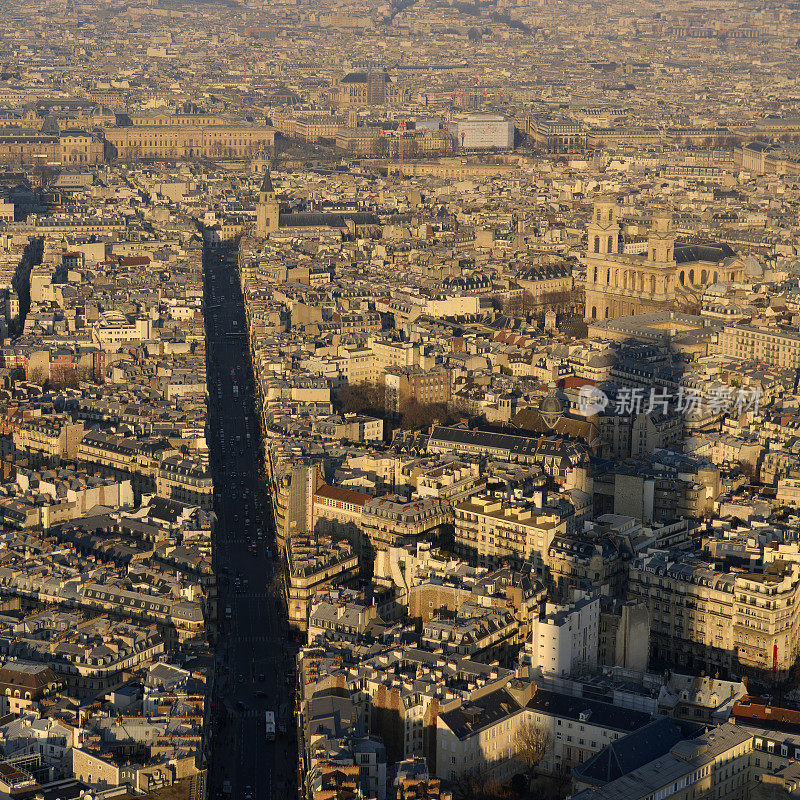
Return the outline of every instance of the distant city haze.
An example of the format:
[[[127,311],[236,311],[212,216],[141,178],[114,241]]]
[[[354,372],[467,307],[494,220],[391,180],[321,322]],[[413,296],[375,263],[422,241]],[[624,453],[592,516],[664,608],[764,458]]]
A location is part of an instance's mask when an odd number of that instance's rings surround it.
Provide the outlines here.
[[[791,800],[800,779],[800,3],[732,0],[620,4],[566,0],[5,0],[0,19],[0,800]]]

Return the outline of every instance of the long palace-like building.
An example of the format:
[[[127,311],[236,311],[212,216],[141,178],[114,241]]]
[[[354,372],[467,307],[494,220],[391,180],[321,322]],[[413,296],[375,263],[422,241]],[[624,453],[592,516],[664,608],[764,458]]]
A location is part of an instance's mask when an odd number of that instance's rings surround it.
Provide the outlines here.
[[[704,289],[713,283],[742,280],[745,264],[731,248],[724,244],[676,243],[671,213],[659,212],[653,215],[646,252],[636,254],[620,253],[619,238],[620,234],[619,207],[613,199],[595,202],[588,228],[586,294],[586,319],[605,319],[684,307],[699,301]]]
[[[131,117],[131,125],[108,128],[103,131],[104,136],[118,158],[127,161],[152,158],[161,159],[227,158],[235,159],[250,158],[258,152],[274,146],[275,130],[269,126],[230,121],[213,115],[165,115],[136,115]]]

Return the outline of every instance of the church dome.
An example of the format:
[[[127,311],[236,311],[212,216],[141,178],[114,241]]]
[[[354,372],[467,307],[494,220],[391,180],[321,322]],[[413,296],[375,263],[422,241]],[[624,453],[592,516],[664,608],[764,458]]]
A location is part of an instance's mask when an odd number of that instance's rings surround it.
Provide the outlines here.
[[[553,428],[564,413],[564,406],[563,401],[552,392],[544,397],[540,403],[539,410],[541,416],[544,422],[549,428]]]

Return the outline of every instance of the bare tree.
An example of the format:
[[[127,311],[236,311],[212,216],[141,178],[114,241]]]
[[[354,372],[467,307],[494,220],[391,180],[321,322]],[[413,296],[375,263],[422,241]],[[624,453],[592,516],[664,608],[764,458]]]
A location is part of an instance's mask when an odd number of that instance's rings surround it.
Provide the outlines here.
[[[92,366],[84,364],[77,366],[76,374],[79,382],[89,382],[94,380],[94,370]]]
[[[515,754],[526,766],[530,777],[534,774],[537,767],[552,746],[552,734],[541,725],[526,720],[515,732],[512,743]]]
[[[452,794],[453,800],[499,800],[510,795],[496,779],[492,778],[487,770],[476,769],[462,774],[452,782]]]
[[[421,403],[413,398],[407,398],[400,405],[399,411],[401,416],[400,426],[405,430],[426,429],[435,423],[444,424],[450,424],[456,420],[456,416],[450,412],[446,403]]]
[[[352,412],[369,414],[379,416],[385,411],[386,401],[386,392],[384,384],[368,381],[344,385],[336,392],[335,403],[342,413]]]
[[[52,182],[54,178],[54,173],[52,169],[45,164],[40,163],[35,166],[33,173],[36,180],[40,186],[45,187],[49,186]]]
[[[28,381],[42,386],[49,380],[49,376],[43,367],[36,367],[29,371]]]
[[[57,389],[72,388],[77,388],[79,380],[76,368],[70,365],[56,368],[51,377],[51,383],[52,387]]]
[[[743,475],[747,478],[749,483],[752,483],[757,481],[759,473],[756,465],[751,462],[742,459],[737,462],[737,464]]]
[[[505,298],[502,302],[502,312],[505,316],[512,317],[517,317],[523,315],[524,311],[524,294],[516,294]]]

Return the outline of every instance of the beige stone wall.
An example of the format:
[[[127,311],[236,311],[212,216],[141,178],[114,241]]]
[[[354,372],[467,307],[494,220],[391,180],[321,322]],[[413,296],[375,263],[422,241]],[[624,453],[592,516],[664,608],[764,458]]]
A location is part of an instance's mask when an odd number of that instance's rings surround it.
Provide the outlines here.
[[[139,126],[105,129],[104,134],[107,142],[115,149],[117,158],[121,160],[139,160],[145,158],[251,158],[262,148],[274,147],[275,129],[233,125],[225,126],[207,126],[195,124],[183,126],[157,125],[153,126]]]
[[[86,751],[79,748],[73,748],[72,752],[74,777],[94,787],[111,787],[119,785],[119,769],[115,764],[103,760]]]

